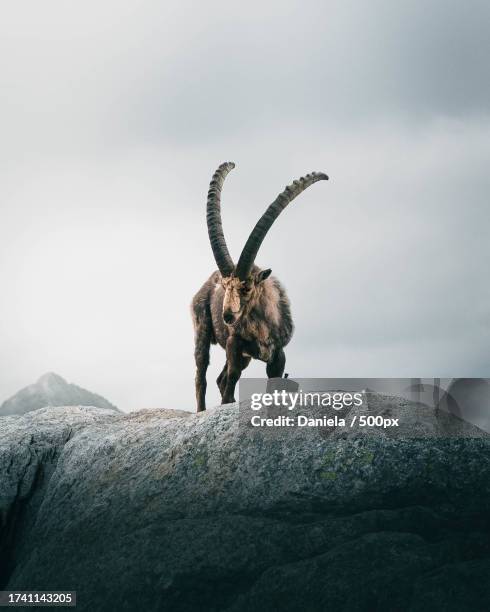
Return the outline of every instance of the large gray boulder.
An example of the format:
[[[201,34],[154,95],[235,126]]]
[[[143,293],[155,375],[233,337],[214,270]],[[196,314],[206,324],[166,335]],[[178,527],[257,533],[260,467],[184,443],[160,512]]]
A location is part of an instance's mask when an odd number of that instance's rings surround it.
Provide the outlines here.
[[[0,588],[4,584],[13,567],[24,554],[28,554],[30,539],[21,534],[28,534],[36,518],[52,475],[57,466],[60,455],[68,441],[85,427],[98,424],[106,424],[120,414],[112,410],[90,407],[77,406],[39,409],[22,416],[12,416],[0,417]]]
[[[79,610],[444,610],[488,610],[490,588],[490,444],[486,435],[463,425],[460,438],[450,415],[430,415],[430,436],[398,437],[387,431],[369,435],[296,429],[280,435],[253,434],[239,426],[238,405],[229,405],[199,414],[160,410],[122,414],[71,408],[36,411],[42,419],[34,421],[30,415],[0,419],[0,500],[2,516],[2,571],[0,589],[76,590]],[[386,414],[420,409],[405,400],[374,396],[370,400],[370,411]]]

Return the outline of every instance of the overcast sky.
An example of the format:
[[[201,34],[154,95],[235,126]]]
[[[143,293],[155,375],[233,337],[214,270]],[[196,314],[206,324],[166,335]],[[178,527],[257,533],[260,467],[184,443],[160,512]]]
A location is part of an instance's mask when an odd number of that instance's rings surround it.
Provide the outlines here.
[[[414,377],[489,376],[490,316],[489,262],[490,126],[490,4],[486,1],[276,1],[244,3],[122,0],[78,2],[4,2],[0,24],[0,271],[3,289],[0,304],[0,402],[49,370],[104,396],[124,410],[158,406],[195,410],[193,347],[189,302],[215,266],[207,239],[205,204],[209,178],[222,160],[236,162],[223,191],[223,221],[230,251],[236,259],[253,225],[284,185],[312,170],[328,172],[332,181],[314,185],[285,211],[267,237],[256,261],[283,281],[291,299],[296,332],[286,354],[290,376]],[[208,405],[218,402],[215,379],[224,362],[224,351],[215,347],[208,376]],[[256,361],[246,374],[263,376],[264,365]]]

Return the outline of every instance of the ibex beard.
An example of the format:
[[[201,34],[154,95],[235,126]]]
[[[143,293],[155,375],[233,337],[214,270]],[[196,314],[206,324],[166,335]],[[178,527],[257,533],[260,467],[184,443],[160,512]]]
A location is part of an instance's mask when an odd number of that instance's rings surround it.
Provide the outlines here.
[[[214,174],[208,191],[207,210],[207,222],[209,238],[218,269],[209,278],[194,297],[191,305],[195,334],[196,388],[197,412],[205,410],[206,374],[209,363],[210,345],[219,343],[226,351],[226,362],[217,380],[223,404],[234,402],[235,387],[243,371],[254,357],[266,363],[266,373],[269,378],[283,376],[286,361],[284,348],[290,341],[293,331],[293,324],[289,302],[285,291],[277,279],[271,276],[271,269],[259,269],[254,262],[260,246],[272,224],[282,211],[294,198],[311,185],[320,180],[328,180],[327,174],[311,173],[290,184],[268,208],[251,233],[235,266],[231,258],[225,241],[221,220],[221,191],[225,177],[235,167],[231,161],[221,165]]]

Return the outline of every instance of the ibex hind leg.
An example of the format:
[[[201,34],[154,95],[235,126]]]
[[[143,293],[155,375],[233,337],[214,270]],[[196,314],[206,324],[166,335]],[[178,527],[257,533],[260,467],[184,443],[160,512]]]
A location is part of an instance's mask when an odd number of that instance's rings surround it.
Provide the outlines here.
[[[277,349],[273,354],[271,360],[267,363],[266,367],[266,371],[268,378],[279,378],[283,376],[285,368],[286,360],[285,354],[283,349]]]
[[[209,356],[212,333],[212,329],[206,318],[202,319],[196,318],[195,329],[195,349],[194,353],[196,365],[195,387],[196,391],[197,411],[200,412],[206,409],[205,401],[206,389],[207,385],[206,376],[207,369],[209,365]]]

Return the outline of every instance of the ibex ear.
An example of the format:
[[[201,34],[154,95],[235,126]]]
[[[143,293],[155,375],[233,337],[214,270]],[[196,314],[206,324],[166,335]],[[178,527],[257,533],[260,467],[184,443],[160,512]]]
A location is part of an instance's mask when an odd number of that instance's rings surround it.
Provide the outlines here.
[[[259,272],[256,277],[256,283],[258,284],[267,279],[270,275],[272,271],[271,269],[267,269]]]

